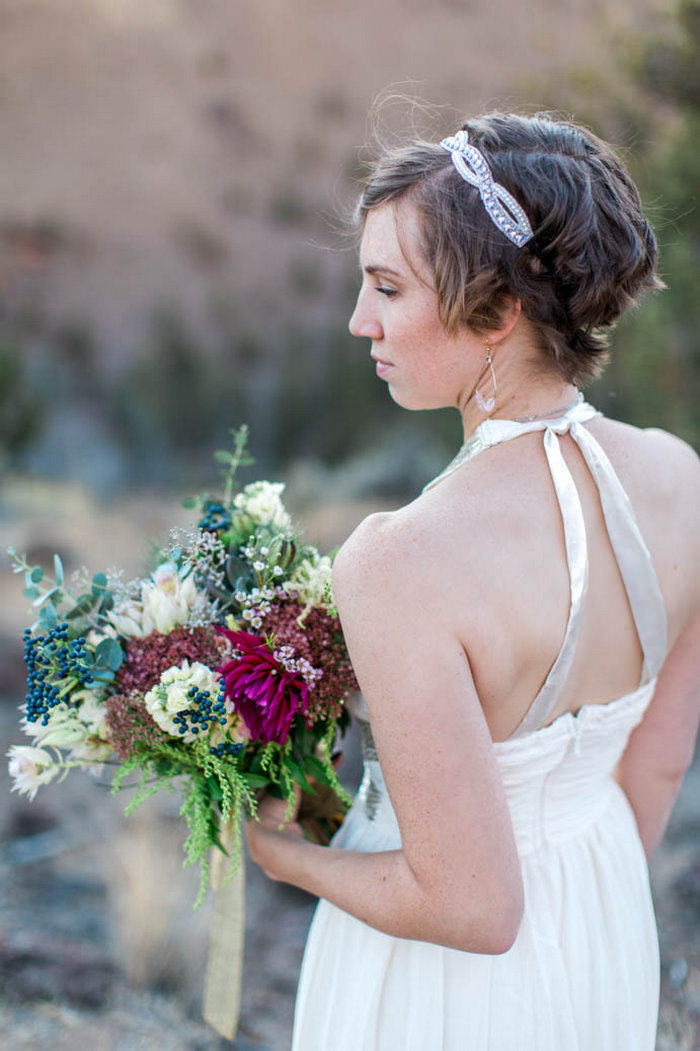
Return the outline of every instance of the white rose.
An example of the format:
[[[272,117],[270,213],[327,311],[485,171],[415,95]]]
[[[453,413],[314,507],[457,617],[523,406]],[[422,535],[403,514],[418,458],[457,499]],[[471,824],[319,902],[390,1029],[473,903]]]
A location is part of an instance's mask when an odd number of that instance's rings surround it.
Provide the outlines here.
[[[285,488],[284,483],[272,483],[265,481],[257,481],[246,486],[234,499],[235,506],[242,510],[259,523],[275,525],[284,531],[291,532],[293,527],[292,520],[281,499],[281,495]]]
[[[25,746],[13,746],[7,754],[9,760],[9,773],[13,780],[12,790],[28,796],[30,800],[34,798],[39,787],[50,782],[60,773],[60,768],[55,762],[51,754],[39,747]]]
[[[180,733],[181,723],[175,722],[174,717],[192,706],[192,701],[188,694],[189,690],[194,687],[203,692],[208,690],[213,700],[218,695],[222,678],[198,661],[191,664],[186,660],[178,667],[173,667],[162,673],[159,683],[144,696],[145,706],[156,723],[167,733],[188,742],[195,740],[198,735],[188,730],[185,734]]]

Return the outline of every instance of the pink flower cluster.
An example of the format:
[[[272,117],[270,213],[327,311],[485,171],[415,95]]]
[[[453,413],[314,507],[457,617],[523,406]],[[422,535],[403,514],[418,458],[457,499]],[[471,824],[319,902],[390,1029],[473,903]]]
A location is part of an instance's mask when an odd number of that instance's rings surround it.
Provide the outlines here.
[[[221,661],[227,648],[222,638],[209,627],[186,628],[179,625],[166,635],[155,631],[146,637],[130,637],[124,645],[127,657],[116,675],[115,688],[122,695],[134,692],[146,693],[158,682],[162,673],[171,667],[178,666],[184,661],[200,662],[213,670]]]
[[[343,703],[348,693],[359,689],[353,669],[346,650],[339,622],[323,609],[315,608],[310,610],[299,625],[300,607],[296,600],[291,600],[273,605],[265,617],[261,633],[274,636],[277,645],[290,645],[298,658],[304,658],[314,667],[322,670],[323,674],[309,692],[306,714],[307,720],[312,723],[319,719],[338,718],[343,708]]]

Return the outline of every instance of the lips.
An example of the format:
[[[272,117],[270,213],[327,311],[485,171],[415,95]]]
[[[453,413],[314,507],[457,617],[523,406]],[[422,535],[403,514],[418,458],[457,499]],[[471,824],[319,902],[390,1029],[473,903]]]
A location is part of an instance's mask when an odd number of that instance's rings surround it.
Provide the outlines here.
[[[380,358],[372,353],[371,355],[372,359],[379,365],[391,367],[393,363]]]

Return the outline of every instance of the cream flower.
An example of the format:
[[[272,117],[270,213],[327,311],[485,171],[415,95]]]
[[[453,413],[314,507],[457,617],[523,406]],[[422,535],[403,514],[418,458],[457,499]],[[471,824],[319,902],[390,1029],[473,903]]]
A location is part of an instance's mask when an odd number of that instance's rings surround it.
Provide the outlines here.
[[[50,711],[47,723],[39,722],[33,723],[24,718],[22,722],[22,730],[32,737],[35,745],[70,749],[70,758],[83,762],[92,772],[99,774],[100,768],[95,769],[93,763],[102,764],[112,752],[111,744],[107,740],[105,709],[91,690],[84,689],[71,693],[71,704],[59,704]]]
[[[42,746],[52,746],[58,748],[68,748],[78,744],[87,736],[88,730],[80,721],[75,712],[65,706],[60,705],[51,710],[49,721],[45,724],[39,722],[35,723],[23,722],[23,728],[27,734],[31,734],[35,742]]]
[[[197,591],[194,579],[192,575],[182,579],[174,563],[164,563],[153,572],[151,579],[142,585],[141,602],[143,610],[141,619],[142,635],[150,635],[154,630],[166,635],[176,626],[185,623],[193,609],[202,602],[202,597]]]
[[[159,683],[144,696],[144,703],[149,713],[162,730],[187,742],[195,740],[197,735],[189,731],[180,734],[181,723],[173,718],[193,705],[188,693],[193,686],[200,692],[208,691],[214,699],[219,693],[221,677],[199,662],[189,663],[186,659],[179,667],[174,666],[162,673]]]
[[[28,796],[30,800],[34,798],[39,787],[48,783],[60,773],[60,768],[55,762],[50,753],[39,747],[25,746],[13,746],[7,754],[9,761],[9,773],[13,780],[12,790]]]
[[[274,525],[284,531],[291,532],[293,527],[292,520],[281,499],[281,495],[285,488],[284,483],[272,483],[265,481],[256,481],[246,486],[234,499],[235,506],[243,511],[258,523]]]
[[[317,556],[303,559],[295,569],[292,577],[283,586],[288,592],[297,594],[299,598],[304,604],[306,608],[316,607],[321,605],[326,594],[330,590],[332,575],[332,564],[329,556]]]
[[[143,613],[143,603],[130,599],[119,604],[107,614],[109,620],[120,636],[125,637],[141,637],[145,634],[142,623]]]

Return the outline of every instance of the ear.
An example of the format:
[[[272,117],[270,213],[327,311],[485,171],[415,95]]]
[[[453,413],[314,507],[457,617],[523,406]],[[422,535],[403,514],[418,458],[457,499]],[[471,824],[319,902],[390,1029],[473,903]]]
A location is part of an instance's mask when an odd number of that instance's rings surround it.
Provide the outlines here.
[[[494,346],[510,335],[518,322],[522,311],[522,305],[518,299],[514,296],[509,295],[505,299],[500,315],[500,324],[489,330],[489,342]]]
[[[494,346],[503,341],[512,331],[518,322],[522,315],[522,307],[520,298],[508,296],[503,299],[503,306],[501,312],[500,323],[496,326],[488,331],[488,336],[490,343]]]

